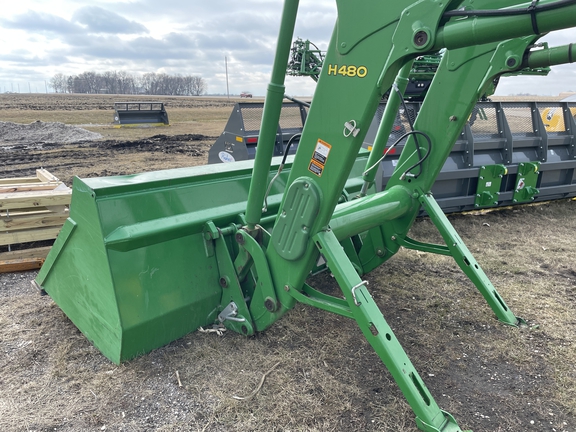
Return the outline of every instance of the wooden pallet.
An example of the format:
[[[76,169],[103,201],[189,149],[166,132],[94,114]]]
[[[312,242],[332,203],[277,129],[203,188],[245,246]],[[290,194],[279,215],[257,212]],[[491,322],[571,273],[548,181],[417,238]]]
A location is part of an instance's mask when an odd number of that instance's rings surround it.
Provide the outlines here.
[[[71,196],[71,189],[64,185],[60,180],[44,169],[38,169],[35,177],[0,179],[0,246],[6,246],[55,239],[68,216],[68,212]],[[42,264],[51,247],[30,247],[12,251],[0,252],[0,273],[39,268]]]

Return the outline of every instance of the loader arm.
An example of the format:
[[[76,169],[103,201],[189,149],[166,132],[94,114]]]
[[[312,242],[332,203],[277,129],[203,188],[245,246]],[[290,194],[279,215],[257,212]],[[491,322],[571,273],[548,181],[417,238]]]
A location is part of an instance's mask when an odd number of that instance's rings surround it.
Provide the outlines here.
[[[504,63],[493,63],[492,71],[476,72],[477,64],[487,65],[496,47],[489,43],[533,33],[531,14],[508,17],[480,17],[473,19],[445,19],[444,13],[459,6],[461,2],[450,2],[441,5],[433,1],[399,2],[393,5],[376,2],[352,2],[341,0],[337,2],[339,17],[326,56],[323,68],[302,134],[269,245],[266,252],[276,288],[287,287],[300,291],[320,252],[312,240],[315,234],[329,229],[330,221],[382,94],[388,90],[401,67],[417,55],[442,48],[440,42],[458,49],[463,40],[472,45],[445,57],[439,68],[456,68],[448,81],[437,74],[432,85],[443,88],[424,100],[424,107],[442,100],[443,108],[425,108],[433,115],[423,115],[417,129],[427,134],[432,142],[432,148],[428,149],[424,138],[420,137],[421,151],[404,151],[395,174],[382,196],[398,188],[411,198],[406,205],[405,216],[391,223],[401,235],[405,235],[420,207],[419,197],[430,189],[472,109],[473,105],[491,77],[499,73],[520,68],[527,41],[515,56],[508,55],[505,44],[501,49]],[[264,193],[258,193],[258,188],[264,189],[271,154],[264,144],[257,149],[252,185],[246,211],[247,231],[251,230],[259,223]],[[576,11],[576,4],[570,3],[563,11],[556,9],[537,13],[541,32],[574,25],[576,20],[568,11]],[[294,304],[292,298],[280,292],[278,296],[282,304],[267,318],[268,312],[256,313],[257,329],[264,329]],[[276,126],[279,120],[275,117],[263,119],[260,143],[273,142],[273,137],[265,135],[265,120]],[[386,231],[384,238],[388,258],[399,248]],[[412,170],[403,172],[416,163],[423,174],[415,178]],[[488,0],[474,5],[489,8],[496,4]],[[518,60],[506,66],[510,56]],[[357,21],[367,24],[358,28]],[[416,149],[409,143],[405,149]],[[473,31],[473,40],[467,34]],[[426,154],[425,161],[418,162]],[[288,262],[290,271],[285,271]],[[521,3],[520,8],[529,6]]]

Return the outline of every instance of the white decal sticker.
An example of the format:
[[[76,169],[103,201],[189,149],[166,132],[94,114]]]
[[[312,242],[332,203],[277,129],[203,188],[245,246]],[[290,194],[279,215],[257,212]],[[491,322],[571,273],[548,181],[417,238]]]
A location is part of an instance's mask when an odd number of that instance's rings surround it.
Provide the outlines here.
[[[518,180],[517,189],[519,190],[523,189],[525,185],[525,178],[521,178]]]
[[[323,165],[326,163],[326,160],[330,151],[331,146],[325,142],[321,140],[318,140],[317,143],[313,157],[313,159]]]
[[[235,160],[233,156],[227,152],[221,151],[218,155],[220,160],[225,163],[235,162]]]

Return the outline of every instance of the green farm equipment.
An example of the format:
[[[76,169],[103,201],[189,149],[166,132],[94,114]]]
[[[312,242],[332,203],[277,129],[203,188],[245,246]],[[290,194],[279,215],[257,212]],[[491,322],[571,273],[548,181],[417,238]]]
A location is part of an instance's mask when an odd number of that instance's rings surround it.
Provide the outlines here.
[[[572,46],[560,47],[543,55],[530,50],[541,33],[576,25],[576,0],[516,4],[513,0],[477,0],[438,2],[434,0],[379,2],[371,0],[337,0],[339,16],[294,158],[273,159],[283,98],[286,69],[299,1],[285,0],[271,82],[268,87],[255,160],[126,176],[74,180],[70,215],[35,283],[47,292],[90,341],[115,363],[140,355],[197,329],[217,322],[246,336],[268,328],[299,302],[355,320],[399,386],[415,414],[419,430],[457,432],[462,430],[452,416],[439,408],[374,301],[362,276],[391,258],[402,247],[452,256],[502,322],[515,327],[520,324],[444,215],[430,190],[481,94],[497,75],[535,63],[557,64],[572,61]],[[400,96],[415,57],[447,48],[385,190],[375,192],[376,173],[401,101]],[[446,242],[445,246],[413,241],[407,234],[422,206]],[[333,273],[343,297],[329,296],[312,287],[307,277],[320,266]],[[361,148],[381,98],[393,85],[401,92],[392,91],[370,153]]]
[[[168,115],[163,102],[134,102],[114,102],[114,116],[113,123],[114,127],[140,127],[165,126],[169,125]]]
[[[293,76],[310,76],[314,81],[318,81],[319,76],[322,68],[325,53],[318,49],[318,47],[308,40],[304,41],[298,37],[293,43],[287,69],[287,74]]]

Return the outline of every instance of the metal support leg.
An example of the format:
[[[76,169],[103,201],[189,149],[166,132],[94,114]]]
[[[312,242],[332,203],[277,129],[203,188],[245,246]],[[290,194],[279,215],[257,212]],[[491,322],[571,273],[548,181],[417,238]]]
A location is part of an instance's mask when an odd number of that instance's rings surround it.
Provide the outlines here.
[[[515,316],[506,304],[474,258],[433,197],[431,193],[421,193],[419,199],[422,205],[441,234],[452,256],[463,271],[470,279],[486,300],[496,315],[499,320],[506,324],[516,326],[524,322],[522,319]]]
[[[328,266],[334,275],[362,332],[384,363],[394,378],[417,417],[416,422],[420,430],[428,432],[463,432],[451,415],[441,410],[426,387],[368,291],[365,282],[361,280],[352,264],[332,231],[321,231],[314,238],[316,245],[327,261]]]

